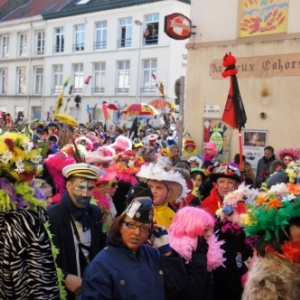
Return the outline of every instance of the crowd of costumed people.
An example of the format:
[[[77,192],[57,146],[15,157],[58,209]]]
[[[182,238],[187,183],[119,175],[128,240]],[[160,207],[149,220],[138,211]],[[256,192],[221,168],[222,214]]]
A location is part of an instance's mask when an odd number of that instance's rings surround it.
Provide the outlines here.
[[[86,125],[71,125],[66,121],[60,122],[21,124],[3,129],[0,136],[0,249],[0,299],[174,299],[237,300],[280,299],[295,300],[300,298],[300,171],[299,150],[283,147],[276,153],[272,146],[265,146],[264,155],[258,162],[256,174],[243,155],[236,154],[233,161],[221,161],[216,142],[210,141],[201,149],[190,136],[183,139],[180,150],[176,131],[165,128],[154,128],[135,123],[136,128],[122,129],[112,124],[93,123]]]

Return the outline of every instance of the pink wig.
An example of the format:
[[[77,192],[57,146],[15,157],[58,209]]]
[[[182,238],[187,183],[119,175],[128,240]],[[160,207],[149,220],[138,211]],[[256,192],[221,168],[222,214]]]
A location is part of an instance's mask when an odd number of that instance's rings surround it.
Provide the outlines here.
[[[170,242],[170,246],[176,251],[188,262],[190,262],[192,257],[192,252],[196,249],[199,236],[203,236],[205,227],[214,227],[214,220],[212,216],[204,210],[196,207],[187,206],[181,209],[177,212],[173,221],[171,225],[168,230]],[[207,256],[208,262],[208,271],[210,271],[217,266],[221,266],[224,260],[223,255],[224,251],[219,248],[224,242],[218,242],[214,235],[212,237],[208,239],[209,248]]]

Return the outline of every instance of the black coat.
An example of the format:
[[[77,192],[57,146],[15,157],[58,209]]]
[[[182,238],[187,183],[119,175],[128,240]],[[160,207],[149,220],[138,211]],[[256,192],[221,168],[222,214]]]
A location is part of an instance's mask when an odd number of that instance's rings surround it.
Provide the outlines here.
[[[76,256],[72,230],[70,216],[65,206],[60,203],[56,203],[48,208],[50,230],[53,235],[53,239],[54,245],[60,250],[56,260],[58,267],[62,269],[65,277],[69,274],[77,275],[77,269]],[[93,225],[91,228],[91,243],[90,256],[89,254],[90,262],[95,257],[98,252],[104,248],[106,240],[105,236],[102,232],[102,216],[99,207],[95,205],[90,205],[88,212],[93,221]],[[68,294],[67,299],[75,299],[75,295],[67,290]]]
[[[192,254],[192,259],[190,263],[184,264],[186,269],[187,279],[187,283],[184,289],[180,292],[172,296],[168,299],[177,300],[213,300],[212,291],[212,277],[211,273],[207,271],[207,259],[206,255],[194,252]]]

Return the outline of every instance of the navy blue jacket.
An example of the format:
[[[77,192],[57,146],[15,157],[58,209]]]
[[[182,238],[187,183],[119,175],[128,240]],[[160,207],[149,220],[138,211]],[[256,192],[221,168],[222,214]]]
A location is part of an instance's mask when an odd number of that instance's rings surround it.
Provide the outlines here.
[[[83,279],[82,295],[82,299],[89,300],[93,299],[140,300],[164,300],[168,296],[181,290],[186,286],[186,277],[185,268],[181,257],[176,254],[168,257],[160,255],[156,249],[150,246],[142,245],[135,254],[123,244],[118,244],[108,241],[107,246],[94,258],[85,271]]]

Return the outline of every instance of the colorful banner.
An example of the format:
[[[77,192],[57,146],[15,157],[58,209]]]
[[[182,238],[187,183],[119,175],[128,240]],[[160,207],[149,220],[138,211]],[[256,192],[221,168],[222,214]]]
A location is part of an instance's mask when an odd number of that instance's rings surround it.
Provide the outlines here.
[[[240,26],[239,37],[244,37],[257,36],[269,34],[282,33],[286,33],[287,31],[288,22],[289,0],[241,0]]]
[[[231,131],[232,131],[231,127],[227,125],[219,119],[213,119],[205,118],[204,120],[203,145],[203,149],[207,142],[211,141],[216,143],[217,144],[217,148],[219,152],[219,160],[228,162],[230,159],[230,145]]]

